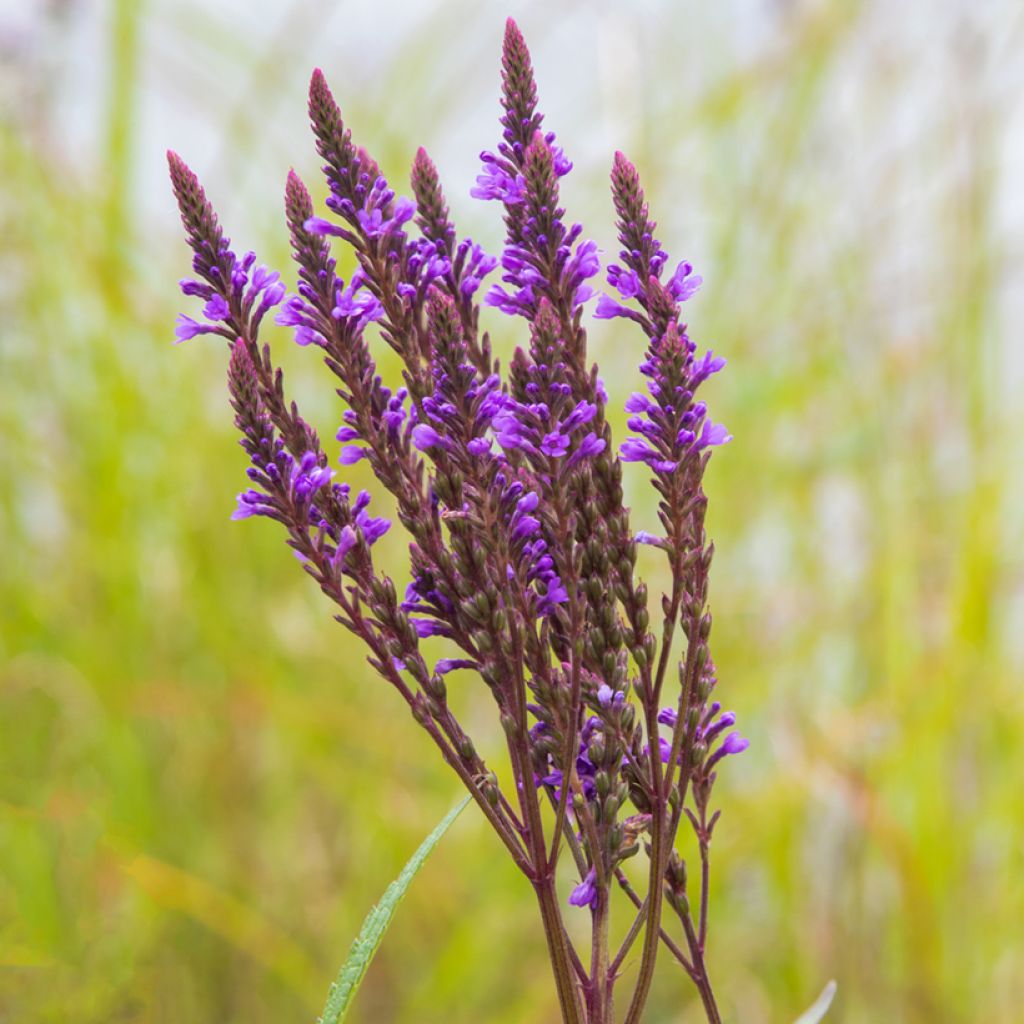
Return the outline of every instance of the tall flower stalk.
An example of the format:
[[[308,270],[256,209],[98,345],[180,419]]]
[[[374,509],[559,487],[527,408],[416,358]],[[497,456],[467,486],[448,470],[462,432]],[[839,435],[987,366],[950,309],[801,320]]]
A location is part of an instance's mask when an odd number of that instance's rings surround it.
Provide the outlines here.
[[[730,439],[696,392],[725,362],[691,342],[680,309],[701,283],[686,262],[670,271],[634,167],[616,153],[611,182],[621,252],[605,273],[611,293],[595,295],[600,253],[560,206],[559,182],[573,167],[543,123],[530,56],[517,26],[508,21],[503,49],[501,138],[494,152],[485,152],[473,196],[502,205],[507,241],[498,259],[457,233],[435,166],[422,148],[412,164],[411,197],[397,196],[368,152],[355,145],[321,71],[312,76],[308,111],[330,193],[321,217],[296,173],[286,180],[285,213],[299,278],[293,294],[251,254],[237,257],[196,177],[178,156],[169,153],[171,177],[192,255],[195,278],[181,282],[184,293],[202,300],[202,320],[180,317],[177,339],[217,334],[230,344],[228,388],[250,469],[233,518],[266,517],[279,522],[296,557],[336,607],[336,619],[362,640],[374,671],[399,694],[472,797],[535,893],[564,1022],[595,1024],[641,1020],[659,952],[666,949],[695,985],[710,1022],[721,1020],[706,966],[710,847],[719,812],[710,808],[719,762],[747,746],[714,696],[717,680],[709,645],[708,575],[714,547],[706,539],[703,476],[713,449]],[[334,456],[292,402],[260,329],[271,312],[301,346],[319,349],[344,406]],[[596,296],[595,317],[631,320],[647,341],[640,371],[648,383],[626,402],[630,435],[616,450],[606,415],[608,396],[587,350],[586,309]],[[447,676],[473,674],[491,695],[514,784],[503,788],[447,702]],[[373,547],[393,524],[337,477],[336,468],[368,462],[409,540],[409,572],[403,588],[376,566]],[[622,463],[645,463],[658,496],[659,531],[634,531],[622,492]],[[481,320],[482,301],[521,324],[523,341],[502,376]],[[637,544],[651,544],[666,556],[672,582],[654,626],[646,584],[636,575]],[[371,350],[382,343],[395,350],[403,366],[401,382],[384,383]],[[691,868],[678,850],[677,836],[684,819],[694,834],[698,862]],[[570,936],[581,913],[590,913],[589,958]],[[336,245],[353,251],[357,267],[346,282],[337,274]],[[639,892],[623,865],[640,852],[648,857]],[[681,631],[685,644],[677,662],[672,643]],[[576,876],[570,892],[558,888],[567,873]],[[501,283],[482,286],[500,268]]]

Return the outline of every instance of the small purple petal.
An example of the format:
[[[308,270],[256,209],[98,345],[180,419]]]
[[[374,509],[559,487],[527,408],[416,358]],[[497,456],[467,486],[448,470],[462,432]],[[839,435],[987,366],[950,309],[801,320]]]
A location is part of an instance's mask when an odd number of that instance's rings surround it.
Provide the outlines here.
[[[568,901],[571,905],[580,907],[592,905],[597,901],[598,891],[596,884],[596,870],[591,868],[584,880],[573,889]]]
[[[345,233],[344,229],[340,228],[324,218],[314,216],[307,219],[304,223],[304,229],[312,234],[323,235],[341,236]]]
[[[435,671],[437,674],[444,675],[458,669],[476,669],[480,666],[474,661],[466,659],[459,659],[440,659],[435,666]]]
[[[342,449],[339,458],[340,465],[352,465],[369,456],[369,449],[353,445],[348,445]]]
[[[644,531],[638,531],[635,537],[635,541],[640,544],[650,545],[660,547],[665,546],[665,539],[657,535]]]
[[[746,750],[749,746],[749,741],[736,732],[732,732],[725,739],[714,754],[709,758],[706,765],[706,769],[709,770],[719,761],[726,756],[740,753]]]
[[[422,423],[414,427],[412,431],[412,438],[414,446],[421,451],[428,451],[433,448],[438,447],[444,447],[444,440],[437,430],[428,424]]]
[[[712,423],[705,419],[700,437],[696,443],[697,449],[702,449],[707,447],[720,445],[732,440],[732,436],[724,425]]]

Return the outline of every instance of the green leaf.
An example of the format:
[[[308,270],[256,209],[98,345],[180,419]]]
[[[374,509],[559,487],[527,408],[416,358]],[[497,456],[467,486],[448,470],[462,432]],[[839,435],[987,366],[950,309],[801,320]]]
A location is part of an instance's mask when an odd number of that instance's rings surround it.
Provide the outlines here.
[[[329,992],[320,1024],[339,1024],[345,1017],[369,965],[376,953],[397,907],[415,876],[437,843],[469,802],[468,794],[439,824],[423,842],[395,880],[388,887],[379,903],[373,907],[365,919],[359,934],[352,945],[349,954]]]
[[[799,1017],[795,1024],[818,1024],[825,1015],[832,1003],[838,986],[834,980],[830,980],[812,1006]]]

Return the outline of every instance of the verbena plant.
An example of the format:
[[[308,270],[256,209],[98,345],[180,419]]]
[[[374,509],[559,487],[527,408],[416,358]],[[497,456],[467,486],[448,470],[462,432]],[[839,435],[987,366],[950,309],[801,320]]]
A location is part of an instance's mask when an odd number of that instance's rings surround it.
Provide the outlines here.
[[[709,351],[699,354],[681,319],[681,305],[701,283],[686,261],[669,268],[633,164],[617,152],[611,177],[621,259],[605,269],[613,294],[597,295],[596,318],[623,318],[646,339],[645,389],[627,399],[631,435],[616,449],[606,417],[607,395],[596,366],[589,364],[584,314],[601,267],[597,248],[559,205],[559,180],[573,167],[542,122],[529,52],[515,23],[508,21],[503,48],[501,142],[484,160],[473,196],[502,205],[507,242],[499,260],[456,234],[434,165],[422,148],[412,164],[411,198],[397,197],[366,150],[354,145],[321,71],[312,76],[308,109],[329,189],[329,218],[320,217],[297,174],[287,178],[285,210],[299,281],[294,295],[251,254],[236,256],[193,172],[172,152],[169,168],[197,274],[181,288],[204,302],[202,322],[181,316],[176,336],[219,335],[230,343],[229,391],[251,468],[234,517],[266,516],[280,523],[297,558],[337,607],[337,619],[366,643],[371,666],[400,695],[470,794],[535,892],[564,1022],[609,1024],[617,995],[627,1024],[641,1020],[660,950],[666,950],[696,986],[709,1022],[721,1020],[705,959],[709,914],[709,851],[719,812],[711,810],[712,791],[722,759],[747,747],[717,700],[707,588],[713,547],[706,538],[702,479],[713,449],[731,438],[696,395],[701,384],[725,364]],[[299,345],[319,348],[346,408],[338,435],[341,466],[367,460],[410,538],[410,581],[403,592],[374,566],[373,546],[392,523],[370,514],[368,493],[335,481],[332,457],[284,391],[283,379],[258,331],[273,309]],[[448,704],[445,676],[473,672],[491,694],[507,750],[511,785],[503,787]],[[646,463],[659,498],[660,532],[635,531],[623,501],[621,462]],[[504,285],[492,285],[482,301],[521,323],[524,341],[503,374],[480,322],[480,285],[500,264]],[[647,586],[636,576],[637,544],[653,545],[667,558],[672,582],[652,617]],[[403,361],[402,386],[392,389],[378,375],[368,339],[369,326]],[[590,914],[590,956],[585,959],[565,927],[567,914]],[[337,275],[333,244],[351,246],[358,266],[347,283]],[[636,891],[622,863],[642,850],[647,856],[646,886]],[[684,818],[699,853],[692,872],[675,846]],[[567,897],[557,892],[557,870],[567,854],[578,881]],[[613,901],[623,915],[621,943],[609,944]],[[458,650],[458,657],[435,657],[436,637]],[[686,637],[680,661],[671,655],[678,630]],[[631,950],[639,967],[624,971]]]

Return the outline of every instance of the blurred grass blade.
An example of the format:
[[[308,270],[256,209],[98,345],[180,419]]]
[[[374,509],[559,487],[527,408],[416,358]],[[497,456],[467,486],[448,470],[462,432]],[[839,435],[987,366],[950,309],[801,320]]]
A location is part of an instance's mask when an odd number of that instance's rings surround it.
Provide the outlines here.
[[[469,802],[468,794],[439,824],[428,836],[405,866],[397,879],[388,886],[380,902],[373,907],[365,919],[359,935],[354,941],[349,954],[330,990],[320,1024],[339,1024],[345,1018],[352,1001],[392,919],[394,912],[415,876],[437,843]]]
[[[837,988],[837,983],[831,979],[826,985],[814,1004],[798,1018],[795,1024],[818,1024],[822,1019],[832,1004]]]

